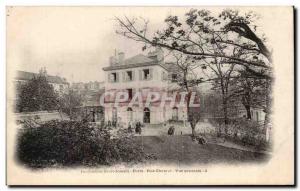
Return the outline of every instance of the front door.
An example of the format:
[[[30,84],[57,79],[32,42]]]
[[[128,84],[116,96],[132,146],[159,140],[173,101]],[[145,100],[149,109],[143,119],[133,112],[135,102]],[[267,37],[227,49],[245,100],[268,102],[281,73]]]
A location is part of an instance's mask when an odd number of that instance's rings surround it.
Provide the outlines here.
[[[145,108],[144,111],[144,115],[143,122],[146,123],[150,123],[150,110],[147,108]]]

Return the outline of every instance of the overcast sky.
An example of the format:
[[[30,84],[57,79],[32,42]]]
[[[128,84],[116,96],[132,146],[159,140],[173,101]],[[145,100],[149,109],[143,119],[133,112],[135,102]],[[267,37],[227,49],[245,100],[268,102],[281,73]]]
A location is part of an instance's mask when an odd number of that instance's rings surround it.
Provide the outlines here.
[[[76,82],[81,81],[85,82],[92,81],[104,81],[102,67],[108,65],[109,56],[113,54],[115,49],[125,52],[125,57],[129,57],[141,53],[143,53],[141,49],[142,45],[120,36],[115,33],[116,27],[116,22],[112,19],[116,16],[132,16],[148,18],[150,21],[149,28],[154,31],[161,27],[164,20],[168,15],[173,14],[182,15],[191,8],[170,8],[166,7],[146,8],[140,7],[136,8],[100,7],[14,7],[7,9],[7,60],[10,66],[14,66],[18,70],[22,70],[32,72],[38,72],[41,67],[46,67],[49,74],[66,77],[69,82]]]
[[[165,8],[156,11],[160,14],[160,18],[145,9],[141,8],[137,8],[134,15],[128,8],[95,8],[87,7],[81,8],[77,7],[69,8],[40,7],[32,8],[24,8],[14,7],[8,9],[8,45],[7,49],[8,56],[8,60],[13,63],[16,69],[33,72],[38,72],[41,67],[46,67],[49,74],[58,75],[65,77],[70,81],[104,81],[102,67],[108,65],[109,56],[113,54],[115,49],[125,52],[127,58],[143,52],[141,49],[142,45],[115,34],[116,24],[114,20],[114,16],[142,16],[150,19],[152,23],[149,27],[156,28],[158,21],[163,21],[166,16],[172,12]]]

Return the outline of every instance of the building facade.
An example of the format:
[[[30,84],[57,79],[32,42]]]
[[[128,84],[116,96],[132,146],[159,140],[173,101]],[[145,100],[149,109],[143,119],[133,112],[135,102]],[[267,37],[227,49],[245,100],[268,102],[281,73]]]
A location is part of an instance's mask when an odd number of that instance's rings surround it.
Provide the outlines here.
[[[82,82],[72,83],[71,88],[75,91],[80,92],[91,91],[96,92],[102,89],[103,87],[104,89],[104,82],[93,81],[93,83],[91,80],[90,82],[84,83]]]
[[[115,121],[126,124],[130,123],[139,122],[147,124],[156,124],[163,123],[169,120],[186,120],[187,118],[186,107],[172,104],[170,99],[166,100],[162,96],[154,102],[147,104],[147,97],[150,92],[156,92],[161,95],[165,94],[171,97],[177,88],[175,83],[172,83],[172,78],[170,81],[170,76],[174,78],[176,76],[170,73],[168,69],[169,65],[164,62],[164,54],[162,50],[157,48],[156,50],[148,53],[148,55],[139,54],[130,58],[126,59],[124,53],[121,52],[110,57],[110,66],[102,68],[105,72],[105,94],[110,96],[105,97],[105,121]],[[117,92],[122,92],[128,95],[128,99],[126,101],[116,102],[115,96]],[[140,94],[140,99],[134,99],[139,97]]]
[[[60,94],[67,92],[69,87],[69,84],[66,79],[59,76],[55,76],[49,75],[46,74],[46,78],[48,82],[54,89],[54,90]],[[30,80],[39,75],[38,74],[38,73],[27,72],[23,71],[17,71],[14,81],[16,89],[17,88],[23,84],[28,82]]]

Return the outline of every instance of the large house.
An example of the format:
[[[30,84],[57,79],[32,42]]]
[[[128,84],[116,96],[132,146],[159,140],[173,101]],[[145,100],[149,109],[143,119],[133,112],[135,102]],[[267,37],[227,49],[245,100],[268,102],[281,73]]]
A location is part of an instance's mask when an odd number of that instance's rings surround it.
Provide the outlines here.
[[[46,75],[46,78],[49,84],[51,84],[56,92],[60,93],[60,94],[65,92],[68,90],[69,84],[66,79],[58,76]],[[17,87],[27,82],[32,79],[36,76],[38,76],[38,73],[27,72],[23,71],[17,71],[14,81],[16,87]]]
[[[164,63],[164,54],[162,49],[156,47],[156,50],[148,53],[148,55],[139,54],[125,60],[125,55],[123,52],[115,53],[115,55],[110,57],[109,62],[110,60],[109,66],[102,69],[105,71],[105,94],[110,93],[111,97],[105,97],[105,121],[115,121],[122,122],[126,124],[138,121],[144,123],[157,124],[165,122],[169,120],[186,120],[187,116],[186,107],[182,106],[178,106],[170,104],[170,100],[164,100],[166,104],[160,104],[163,100],[160,99],[150,104],[146,105],[147,94],[152,91],[158,92],[161,95],[165,93],[172,97],[173,91],[176,91],[176,83],[172,83],[176,77],[176,72],[170,73],[173,64]],[[117,92],[127,92],[128,96],[128,100],[123,102],[116,106],[114,94]],[[141,104],[136,104],[130,105],[129,103],[138,93],[142,95]]]

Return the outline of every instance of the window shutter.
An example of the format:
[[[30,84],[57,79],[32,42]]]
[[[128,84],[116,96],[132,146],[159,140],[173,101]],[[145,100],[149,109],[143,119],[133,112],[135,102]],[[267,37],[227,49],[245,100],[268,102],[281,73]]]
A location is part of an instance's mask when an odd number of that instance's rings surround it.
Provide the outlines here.
[[[149,80],[152,80],[153,78],[153,68],[151,68],[149,69],[149,73],[150,77]]]
[[[116,73],[116,82],[119,82],[119,73]]]
[[[142,75],[142,70],[139,70],[139,79],[142,80],[143,80]]]
[[[126,76],[126,71],[125,71],[123,72],[122,73],[122,82],[126,82],[127,81]]]
[[[172,81],[172,73],[168,73],[167,78],[169,81]]]
[[[133,69],[132,74],[132,81],[136,80],[135,79],[135,71]]]

